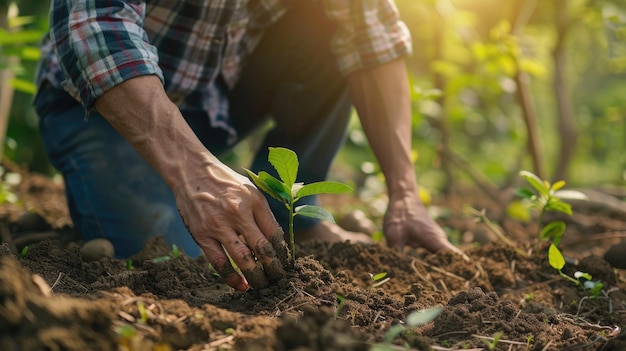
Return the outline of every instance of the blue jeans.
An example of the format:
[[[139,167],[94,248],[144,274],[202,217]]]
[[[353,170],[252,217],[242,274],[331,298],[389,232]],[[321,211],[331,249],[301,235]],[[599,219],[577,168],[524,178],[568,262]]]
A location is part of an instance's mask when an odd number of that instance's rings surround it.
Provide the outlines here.
[[[255,172],[263,170],[277,175],[267,160],[268,146],[288,147],[298,154],[300,165],[298,181],[308,183],[325,179],[331,163],[343,141],[350,112],[350,104],[344,80],[337,71],[329,42],[334,29],[325,17],[318,3],[303,1],[290,10],[281,20],[269,28],[247,63],[236,86],[229,94],[230,117],[241,141],[269,118],[274,120],[275,127],[267,133],[249,168]],[[139,251],[148,237],[162,234],[168,243],[177,245],[193,258],[201,253],[180,219],[172,192],[160,176],[110,125],[101,115],[93,112],[87,120],[82,106],[62,90],[43,83],[35,99],[35,107],[40,118],[40,132],[50,161],[63,175],[70,212],[75,228],[84,240],[107,238],[114,244],[117,257],[127,257]],[[206,111],[181,111],[187,122],[209,150],[218,156],[229,149],[224,131],[211,127]],[[268,197],[268,201],[277,219],[286,230],[288,215],[283,205]],[[296,228],[305,228],[316,224],[314,220],[296,217]],[[312,204],[318,200],[314,197],[307,197],[300,202]]]

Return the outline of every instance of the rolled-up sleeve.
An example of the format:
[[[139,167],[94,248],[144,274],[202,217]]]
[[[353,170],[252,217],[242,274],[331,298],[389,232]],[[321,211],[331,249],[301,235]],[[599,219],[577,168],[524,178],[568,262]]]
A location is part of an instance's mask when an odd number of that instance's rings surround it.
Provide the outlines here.
[[[147,36],[142,27],[145,14],[145,1],[97,0],[54,0],[51,15],[51,36],[56,54],[67,78],[62,84],[65,90],[81,102],[87,111],[93,108],[96,99],[109,89],[131,78],[146,75],[157,75],[163,82],[163,75],[159,67],[157,50],[149,44]]]
[[[345,74],[364,68],[372,67],[412,54],[411,34],[405,24],[400,20],[398,10],[392,0],[325,0],[326,11],[329,18],[337,23],[337,30],[332,43],[333,51],[337,57],[339,69]]]

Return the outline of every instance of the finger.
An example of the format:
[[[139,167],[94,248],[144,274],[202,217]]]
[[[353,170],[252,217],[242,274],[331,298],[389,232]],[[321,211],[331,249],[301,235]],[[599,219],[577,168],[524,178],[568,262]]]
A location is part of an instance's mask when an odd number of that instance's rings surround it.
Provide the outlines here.
[[[245,278],[240,275],[232,266],[224,249],[215,239],[206,239],[198,243],[208,260],[226,284],[238,291],[246,291],[249,287],[249,285]]]
[[[265,275],[270,281],[275,281],[284,277],[285,273],[282,262],[278,258],[274,248],[261,231],[255,220],[253,220],[244,222],[249,224],[238,231],[245,232],[244,239],[248,246],[252,251],[258,263],[260,263],[263,267]],[[276,226],[280,229],[280,226],[276,222]]]
[[[257,259],[263,266],[265,274],[270,281],[275,281],[279,280],[285,276],[285,271],[282,263],[277,257],[276,252],[274,248],[270,242],[266,239],[264,237],[260,237],[255,243],[256,244],[252,245],[253,251]]]
[[[238,266],[251,287],[256,288],[261,288],[267,286],[267,280],[264,272],[261,266],[257,264],[254,256],[250,249],[234,232],[233,235],[229,235],[228,237],[233,239],[225,240],[222,244],[233,260]],[[250,240],[248,237],[246,240]]]
[[[254,219],[265,238],[269,241],[271,249],[265,247],[265,242],[259,242],[259,250],[263,250],[263,256],[267,257],[271,260],[278,259],[282,266],[287,267],[289,266],[289,248],[284,236],[284,232],[282,228],[275,218],[269,207],[265,198],[261,196],[260,204],[254,207]],[[257,252],[257,248],[255,246],[255,253]],[[266,264],[264,261],[264,267]],[[284,275],[284,273],[279,274]]]

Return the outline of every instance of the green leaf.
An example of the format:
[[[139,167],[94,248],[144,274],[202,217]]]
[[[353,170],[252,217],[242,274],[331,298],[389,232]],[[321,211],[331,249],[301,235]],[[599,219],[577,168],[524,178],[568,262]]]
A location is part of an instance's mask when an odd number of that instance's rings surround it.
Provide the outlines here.
[[[558,181],[553,184],[550,189],[553,191],[557,191],[565,186],[566,182],[562,180],[560,181]]]
[[[374,275],[370,274],[371,279],[374,281],[378,281],[385,278],[387,276],[387,272],[382,272]]]
[[[577,279],[583,278],[587,280],[591,280],[593,279],[591,275],[591,274],[585,272],[577,271],[574,273],[574,277]]]
[[[295,208],[295,215],[302,215],[308,217],[322,220],[326,220],[330,222],[335,223],[334,218],[327,210],[319,206],[313,205],[304,205]]]
[[[532,173],[528,171],[522,170],[524,171],[520,171],[520,175],[525,178],[530,185],[537,190],[541,194],[548,196],[549,194],[549,188],[544,184],[546,183],[539,178],[539,177]]]
[[[564,257],[559,249],[553,244],[551,244],[548,251],[548,260],[550,265],[554,268],[560,271],[565,265],[565,261]]]
[[[592,286],[590,292],[592,296],[597,298],[602,290],[604,285],[603,284],[601,281],[597,281],[593,282],[593,288]]]
[[[565,222],[558,220],[560,221],[554,221],[549,223],[543,227],[540,234],[540,238],[543,240],[558,240],[553,244],[557,245],[566,228]]]
[[[297,198],[301,198],[307,196],[324,193],[332,194],[336,194],[348,192],[352,191],[352,188],[344,184],[338,182],[328,181],[323,181],[307,184],[300,188],[297,192]]]
[[[288,189],[291,189],[296,180],[298,171],[299,164],[297,156],[293,151],[286,148],[276,147],[269,147],[269,151],[268,160],[276,170],[280,178],[284,182]]]
[[[36,87],[34,83],[30,81],[22,79],[13,79],[11,82],[11,86],[16,90],[25,93],[33,95],[36,93]]]
[[[432,307],[434,308],[422,309],[411,312],[406,319],[406,325],[410,327],[417,327],[422,326],[432,321],[439,316],[443,309],[440,307]]]
[[[29,43],[38,43],[41,39],[44,32],[37,30],[25,30],[14,32],[9,32],[5,30],[0,29],[0,45],[23,45]]]
[[[572,212],[571,205],[567,203],[563,202],[558,199],[553,197],[545,206],[544,209],[546,211],[551,210],[549,211],[554,211],[562,213],[569,215],[572,215]]]
[[[526,188],[519,188],[515,189],[515,195],[522,198],[531,199],[531,198],[536,195],[530,190]]]
[[[277,195],[281,197],[282,201],[285,203],[291,204],[292,200],[291,192],[284,183],[279,180],[270,174],[262,170],[259,174],[259,178],[265,182]]]
[[[557,190],[559,191],[555,191],[554,195],[560,199],[561,201],[566,200],[571,200],[588,201],[589,199],[587,195],[579,191],[573,190]]]
[[[392,343],[395,338],[406,330],[406,328],[401,324],[395,324],[389,329],[385,335],[384,341],[388,343]]]
[[[248,175],[255,185],[255,186],[269,195],[276,200],[284,203],[284,201],[282,197],[269,186],[266,182],[253,172],[249,170],[244,168]]]

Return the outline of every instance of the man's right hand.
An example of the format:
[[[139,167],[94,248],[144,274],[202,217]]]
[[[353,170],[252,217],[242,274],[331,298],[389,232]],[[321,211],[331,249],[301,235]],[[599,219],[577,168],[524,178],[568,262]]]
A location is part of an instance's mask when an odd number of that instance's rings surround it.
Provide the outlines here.
[[[282,228],[276,221],[264,197],[249,180],[222,165],[206,173],[220,176],[212,179],[208,177],[195,179],[182,185],[175,193],[178,208],[186,226],[213,266],[229,286],[244,292],[250,286],[257,288],[267,285],[268,281],[276,280],[285,275],[283,267],[288,261],[288,251]],[[246,278],[238,274],[232,267],[227,255],[228,253]]]
[[[158,172],[174,192],[180,214],[188,229],[210,262],[228,285],[238,290],[245,290],[250,286],[258,288],[284,275],[283,267],[288,261],[288,249],[283,237],[283,232],[270,210],[265,198],[248,180],[223,164],[205,148],[184,119],[179,110],[168,98],[159,79],[155,76],[142,76],[130,79],[109,90],[97,99],[96,107],[103,116]],[[227,252],[246,277],[241,277],[230,264]]]

